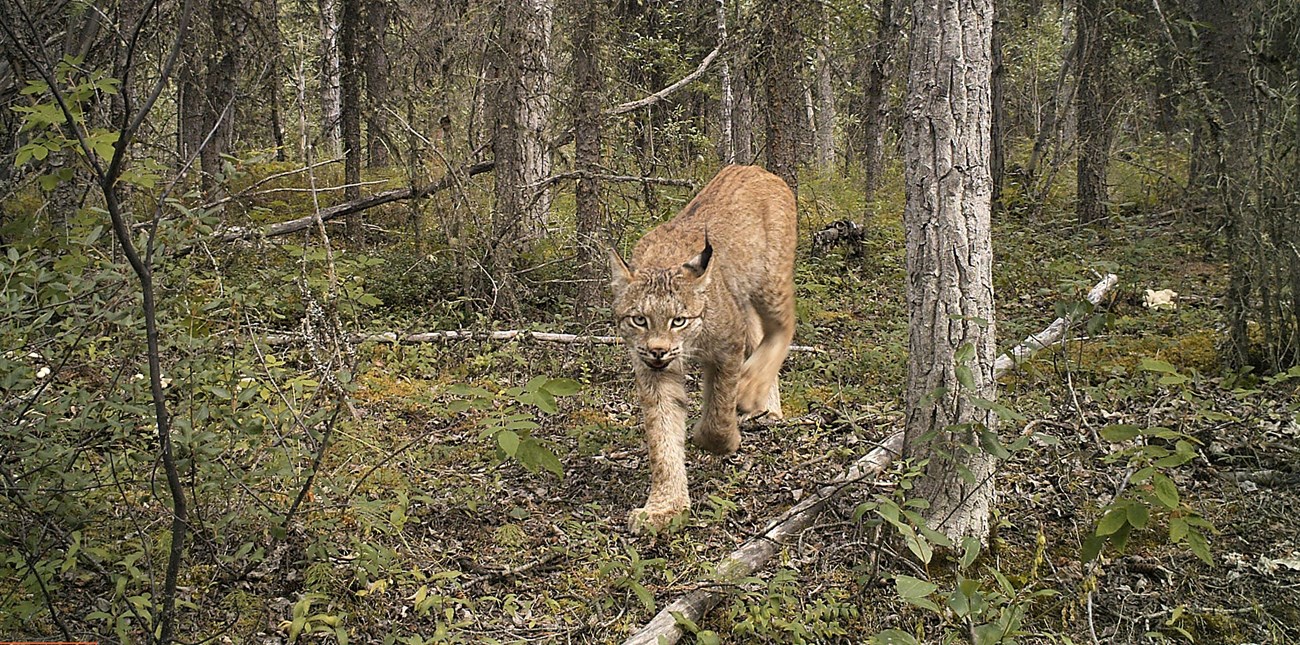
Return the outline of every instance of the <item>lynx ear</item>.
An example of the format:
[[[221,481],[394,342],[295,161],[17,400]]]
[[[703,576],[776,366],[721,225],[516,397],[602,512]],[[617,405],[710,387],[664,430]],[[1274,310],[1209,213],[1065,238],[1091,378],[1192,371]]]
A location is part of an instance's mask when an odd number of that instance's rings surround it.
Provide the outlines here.
[[[713,250],[706,233],[705,238],[705,243],[703,251],[698,255],[682,265],[682,269],[690,276],[697,279],[705,275],[709,266]]]
[[[610,266],[611,280],[611,286],[616,294],[621,293],[627,286],[631,279],[632,269],[622,258],[616,250],[611,246],[606,248]]]

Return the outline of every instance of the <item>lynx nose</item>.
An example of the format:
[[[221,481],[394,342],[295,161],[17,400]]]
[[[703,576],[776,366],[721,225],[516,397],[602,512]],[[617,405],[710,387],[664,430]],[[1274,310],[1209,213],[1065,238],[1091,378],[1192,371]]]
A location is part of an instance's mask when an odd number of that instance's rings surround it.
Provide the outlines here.
[[[664,357],[669,351],[667,348],[648,348],[648,352],[653,359],[657,361],[662,361]]]

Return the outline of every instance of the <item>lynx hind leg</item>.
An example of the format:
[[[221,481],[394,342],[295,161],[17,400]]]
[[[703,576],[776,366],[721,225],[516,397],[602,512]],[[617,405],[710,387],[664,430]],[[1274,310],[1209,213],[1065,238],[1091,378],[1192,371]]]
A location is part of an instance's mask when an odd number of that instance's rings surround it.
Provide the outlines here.
[[[702,367],[702,400],[701,417],[694,427],[692,441],[699,447],[713,454],[720,455],[732,454],[738,450],[741,438],[737,421],[735,401],[741,361],[737,360],[732,365],[719,367],[706,362]]]
[[[775,419],[782,419],[778,377],[780,368],[787,354],[794,332],[793,292],[791,287],[768,298],[757,298],[748,320],[749,345],[753,348],[743,366],[737,402],[738,411],[747,418],[766,416]]]

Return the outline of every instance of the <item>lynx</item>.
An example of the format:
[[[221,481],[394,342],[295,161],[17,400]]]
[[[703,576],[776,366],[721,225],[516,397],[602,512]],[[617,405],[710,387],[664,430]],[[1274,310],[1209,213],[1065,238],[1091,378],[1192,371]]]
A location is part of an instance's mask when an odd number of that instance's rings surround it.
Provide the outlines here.
[[[739,417],[781,414],[777,377],[793,336],[795,322],[793,268],[796,240],[796,208],[792,192],[780,178],[754,166],[727,166],[675,217],[647,233],[636,246],[629,263],[611,249],[610,257],[616,326],[630,351],[637,395],[641,405],[650,465],[650,491],[646,505],[632,511],[627,519],[632,532],[664,529],[689,510],[690,502],[684,461],[687,401],[684,383],[686,360],[698,363],[701,369],[702,412],[691,433],[695,445],[720,456],[739,449]]]

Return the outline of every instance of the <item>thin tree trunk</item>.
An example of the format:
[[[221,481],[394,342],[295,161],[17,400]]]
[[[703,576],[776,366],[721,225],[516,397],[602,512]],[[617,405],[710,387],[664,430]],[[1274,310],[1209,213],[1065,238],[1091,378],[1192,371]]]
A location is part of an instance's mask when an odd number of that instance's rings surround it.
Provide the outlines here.
[[[821,14],[820,36],[816,54],[816,112],[815,116],[816,152],[816,161],[821,171],[827,172],[833,168],[835,163],[834,134],[835,112],[835,99],[833,89],[833,66],[831,60],[831,19],[829,3],[821,3]]]
[[[737,55],[734,59],[742,62],[737,66],[734,78],[736,103],[732,121],[735,163],[747,165],[755,162],[754,142],[755,122],[753,100],[753,70],[746,56]]]
[[[575,189],[576,231],[580,275],[599,275],[597,268],[603,255],[600,240],[603,235],[599,179],[593,176],[601,172],[601,141],[603,122],[602,107],[604,80],[600,64],[601,56],[598,44],[605,21],[600,0],[575,0],[576,29],[573,42],[575,169],[578,173]],[[579,316],[587,316],[604,290],[603,282],[583,282],[578,300]]]
[[[322,118],[322,136],[326,150],[330,156],[339,156],[342,152],[342,125],[341,121],[342,103],[339,50],[339,4],[341,0],[318,0],[321,39],[319,53],[321,69],[321,80],[320,87]]]
[[[889,83],[893,71],[899,35],[901,31],[898,18],[901,9],[894,0],[882,0],[876,32],[876,43],[872,51],[864,91],[863,130],[863,143],[864,185],[866,201],[870,202],[882,185],[884,172],[884,138],[888,117],[887,107]]]
[[[269,65],[264,78],[265,88],[270,105],[271,131],[275,145],[277,161],[285,162],[286,158],[283,119],[283,100],[281,86],[283,35],[279,23],[279,0],[267,0],[266,13],[264,17],[268,42],[266,46],[270,47]]]
[[[991,137],[990,172],[992,183],[991,201],[995,210],[1002,210],[1002,195],[1005,179],[1006,153],[1005,145],[1008,129],[1008,125],[1005,110],[1005,90],[1004,86],[1006,74],[1003,56],[1003,51],[1010,13],[1007,2],[999,2],[995,0],[994,19],[992,30],[992,64],[990,93],[991,101]]]
[[[365,5],[365,20],[366,28],[363,64],[367,97],[366,110],[368,144],[367,165],[372,168],[386,167],[389,162],[388,110],[389,106],[389,62],[385,42],[392,8],[387,0],[372,0]]]
[[[719,122],[721,129],[720,157],[724,164],[732,164],[736,162],[736,144],[734,140],[733,113],[733,105],[734,101],[730,59],[733,56],[729,53],[724,55],[720,68],[720,78],[721,89]],[[718,43],[726,48],[728,39],[727,18],[727,0],[716,0],[716,14],[718,38]]]
[[[995,433],[996,418],[987,407],[996,395],[993,367],[995,357],[989,179],[990,95],[992,0],[914,0],[905,130],[906,202],[904,216],[908,274],[909,346],[906,416],[907,450],[911,458],[929,460],[915,493],[930,502],[930,522],[935,529],[957,540],[966,536],[987,540],[993,496],[993,458],[981,448],[987,433]]]
[[[341,28],[339,32],[341,99],[341,121],[345,160],[345,199],[350,201],[360,198],[361,164],[363,153],[361,142],[361,86],[363,78],[360,68],[361,52],[360,32],[362,27],[361,0],[342,0]],[[347,217],[346,224],[348,236],[355,240],[361,238],[360,218],[354,214]]]
[[[764,0],[762,18],[765,32],[764,45],[766,49],[765,81],[767,101],[767,121],[765,151],[767,169],[783,179],[797,195],[798,183],[797,171],[800,159],[800,134],[805,118],[802,113],[804,105],[801,75],[802,62],[802,33],[799,26],[802,6],[794,0]]]
[[[1078,90],[1075,101],[1078,124],[1078,147],[1076,167],[1077,191],[1077,216],[1080,224],[1089,224],[1104,220],[1107,215],[1108,200],[1106,178],[1106,171],[1110,148],[1111,134],[1109,112],[1112,108],[1109,62],[1110,48],[1105,16],[1109,9],[1106,0],[1078,0],[1076,26],[1077,43],[1075,49],[1078,59]]]

